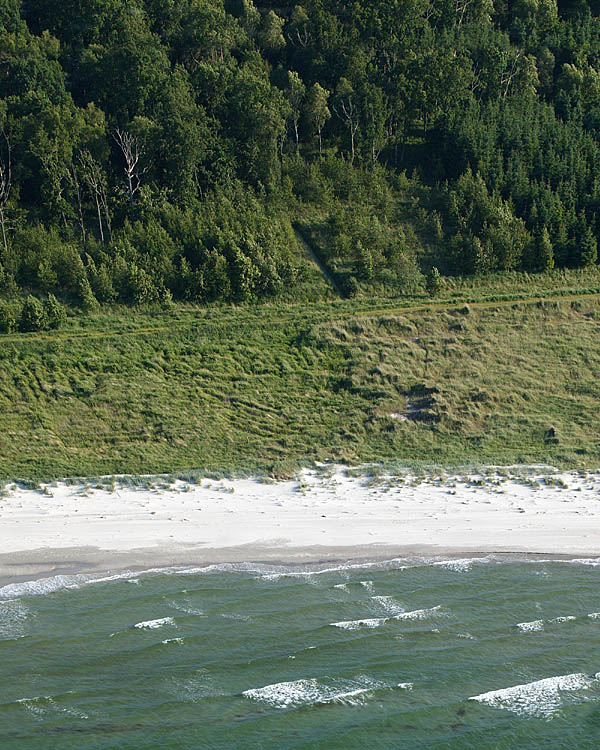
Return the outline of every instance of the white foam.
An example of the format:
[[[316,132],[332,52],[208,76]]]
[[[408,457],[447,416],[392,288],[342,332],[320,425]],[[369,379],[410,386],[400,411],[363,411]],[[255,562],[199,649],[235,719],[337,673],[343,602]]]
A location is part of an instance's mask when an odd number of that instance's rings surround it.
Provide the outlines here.
[[[193,615],[204,615],[203,611],[192,606],[187,600],[183,602],[178,602],[175,600],[168,600],[168,605],[186,614]]]
[[[389,621],[395,620],[398,621],[416,621],[428,619],[432,617],[440,616],[444,613],[441,605],[437,605],[431,608],[414,610],[407,612],[403,612],[386,617],[378,618],[368,618],[330,623],[330,625],[340,628],[351,630],[358,629],[362,627],[373,628],[379,627]]]
[[[521,631],[525,633],[532,632],[536,632],[543,631],[544,627],[544,620],[534,620],[536,621],[518,623],[517,626]]]
[[[600,619],[600,612],[596,612],[586,615],[591,619]]]
[[[562,560],[559,562],[565,562],[571,564],[576,564],[585,565],[593,567],[597,567],[600,566],[600,558],[577,558],[579,559]]]
[[[550,717],[563,705],[580,701],[582,697],[574,696],[573,693],[588,689],[598,683],[597,675],[592,678],[582,673],[575,673],[567,675],[552,677],[533,682],[488,692],[468,698],[495,708],[504,709],[523,716]]]
[[[247,690],[242,693],[247,698],[264,703],[278,709],[290,708],[325,703],[344,703],[354,705],[363,703],[369,693],[375,690],[390,688],[388,684],[376,681],[366,676],[360,676],[352,680],[339,679],[321,682],[315,678],[273,684],[260,688]]]
[[[8,584],[0,588],[0,599],[24,596],[40,595],[52,593],[65,588],[77,587],[87,582],[88,579],[83,575],[74,575],[72,576],[61,575],[16,583]]]
[[[8,600],[0,601],[0,640],[9,640],[19,638],[23,636],[25,632],[26,622],[29,612],[29,610],[26,605],[17,599],[13,600]]]
[[[458,572],[468,572],[472,567],[475,560],[473,559],[457,559],[453,560],[446,560],[433,563],[434,565],[451,571]]]
[[[89,585],[117,581],[125,579],[129,581],[134,574],[131,570],[100,577],[93,577],[88,574],[58,575],[16,583],[8,584],[0,588],[0,600],[10,598],[25,596],[45,595],[65,589],[77,589]],[[143,574],[170,573],[177,572],[177,569],[169,568],[153,568],[142,572]]]
[[[171,643],[175,643],[180,644],[184,643],[184,638],[178,637],[180,638],[173,638],[162,640],[162,642],[161,643],[166,645]]]
[[[569,615],[567,616],[558,616],[547,621],[541,620],[534,620],[536,621],[518,623],[517,626],[523,633],[533,632],[539,632],[544,630],[545,624],[560,624],[576,620],[577,616]],[[588,615],[589,618],[592,615]],[[600,618],[600,613],[598,615]]]
[[[138,629],[157,629],[167,625],[173,625],[176,623],[172,617],[165,617],[163,618],[159,618],[154,620],[144,621],[135,624],[134,627]]]
[[[414,610],[396,615],[390,619],[401,620],[424,620],[431,617],[440,616],[443,614],[443,608],[441,605],[437,605],[431,608]]]
[[[347,573],[354,570],[396,570],[401,571],[408,568],[407,558],[392,558],[392,559],[373,562],[347,563],[325,568],[298,571],[282,567],[264,565],[259,567],[247,568],[242,568],[240,564],[218,564],[196,569],[190,572],[222,572],[228,570],[247,570],[258,574],[262,579],[275,581],[287,577],[307,578],[334,573]],[[373,586],[373,581],[360,581],[361,585],[368,589]]]
[[[28,712],[36,718],[42,718],[48,714],[57,713],[64,713],[74,718],[89,719],[88,715],[81,711],[71,707],[58,705],[52,696],[34,696],[36,697],[19,699],[15,702],[26,708]]]
[[[371,599],[383,608],[383,609],[391,615],[395,615],[404,613],[404,608],[399,604],[390,596],[375,596]]]
[[[385,618],[368,618],[355,620],[334,622],[329,624],[332,626],[337,627],[342,629],[353,630],[364,627],[369,628],[376,628],[384,624],[391,618],[383,617]]]

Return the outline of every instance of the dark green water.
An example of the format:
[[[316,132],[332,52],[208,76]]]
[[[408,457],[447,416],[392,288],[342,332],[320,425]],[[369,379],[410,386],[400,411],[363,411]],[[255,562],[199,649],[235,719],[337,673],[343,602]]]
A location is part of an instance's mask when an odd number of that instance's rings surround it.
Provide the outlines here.
[[[595,562],[500,562],[490,559],[449,565],[392,563],[311,573],[251,568],[172,571],[91,583],[80,576],[5,587],[0,592],[0,748],[69,748],[137,750],[160,748],[215,748],[332,750],[422,748],[600,748],[600,620],[600,572]]]

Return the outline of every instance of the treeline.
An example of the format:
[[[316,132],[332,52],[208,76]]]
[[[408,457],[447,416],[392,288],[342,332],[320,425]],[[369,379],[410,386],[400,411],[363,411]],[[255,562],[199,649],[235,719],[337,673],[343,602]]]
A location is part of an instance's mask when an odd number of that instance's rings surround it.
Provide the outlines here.
[[[396,289],[423,282],[421,274],[436,265],[444,273],[465,274],[507,269],[539,270],[596,263],[600,221],[600,1],[517,0],[386,0],[355,2],[306,0],[300,5],[229,0],[4,0],[0,10],[0,287],[7,293],[22,290],[61,295],[89,309],[106,302],[169,304],[171,299],[244,301],[287,293],[303,275],[293,224],[301,218],[325,264],[345,281],[347,294],[377,283]]]

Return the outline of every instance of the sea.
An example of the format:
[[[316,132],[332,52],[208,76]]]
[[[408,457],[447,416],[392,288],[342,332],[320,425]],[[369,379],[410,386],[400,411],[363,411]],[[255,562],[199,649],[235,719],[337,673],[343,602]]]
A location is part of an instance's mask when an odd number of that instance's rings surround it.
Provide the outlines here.
[[[57,749],[132,750],[168,749],[353,750],[556,748],[575,749],[600,748],[600,560],[520,560],[491,556],[474,559],[401,559],[374,563],[321,565],[309,569],[252,564],[175,568],[104,575],[66,575],[8,584],[0,588],[0,748],[23,750]]]

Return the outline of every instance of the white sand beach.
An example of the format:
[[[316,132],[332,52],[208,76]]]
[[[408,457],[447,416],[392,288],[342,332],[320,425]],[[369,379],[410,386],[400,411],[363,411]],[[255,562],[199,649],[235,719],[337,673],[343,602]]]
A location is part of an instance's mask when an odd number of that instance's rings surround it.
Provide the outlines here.
[[[65,569],[109,569],[133,564],[143,567],[181,563],[259,561],[301,562],[392,557],[403,554],[458,555],[497,553],[549,554],[576,557],[600,555],[600,472],[557,472],[549,468],[490,468],[479,474],[414,475],[410,474],[371,476],[328,465],[317,470],[305,470],[294,480],[276,482],[268,479],[205,479],[192,485],[180,480],[170,484],[158,478],[145,480],[142,487],[132,488],[116,479],[91,482],[55,483],[33,490],[9,484],[0,500],[0,578],[52,574]]]

